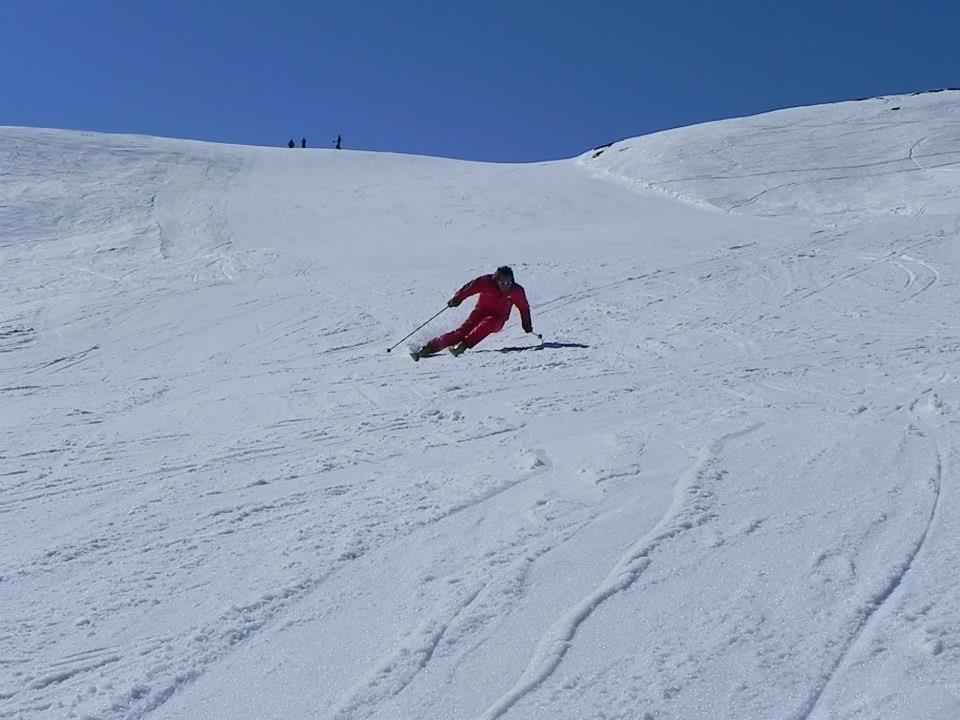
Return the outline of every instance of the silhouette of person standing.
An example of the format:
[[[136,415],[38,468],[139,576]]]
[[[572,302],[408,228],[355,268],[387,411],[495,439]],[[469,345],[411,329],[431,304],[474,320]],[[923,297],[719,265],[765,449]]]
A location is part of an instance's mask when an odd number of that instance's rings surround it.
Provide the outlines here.
[[[305,137],[301,139],[301,146],[302,148],[306,148],[307,144]]]
[[[335,148],[339,150],[340,148],[341,150],[341,136],[339,133],[335,141]]]
[[[293,139],[290,139],[287,145],[289,149],[290,148],[294,148],[295,147],[295,143]]]

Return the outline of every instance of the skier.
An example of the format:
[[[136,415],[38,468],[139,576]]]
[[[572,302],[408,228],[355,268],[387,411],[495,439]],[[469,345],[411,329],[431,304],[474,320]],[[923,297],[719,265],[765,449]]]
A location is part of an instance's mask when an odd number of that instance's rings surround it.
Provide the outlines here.
[[[307,141],[305,137],[301,139],[301,148],[305,149],[307,145]]]
[[[291,138],[288,142],[287,146],[292,149],[293,148],[295,147],[295,143],[293,139]]]
[[[342,139],[340,134],[339,134],[334,142],[335,146],[335,149],[340,150],[341,148],[341,143]]]
[[[520,311],[522,328],[527,333],[533,332],[529,305],[522,287],[515,283],[512,268],[502,265],[492,274],[478,277],[460,288],[448,302],[448,307],[457,307],[468,297],[479,294],[477,304],[464,323],[454,330],[434,338],[420,348],[410,353],[414,360],[434,354],[448,347],[455,357],[475,346],[490,334],[500,331],[508,319],[514,305]]]

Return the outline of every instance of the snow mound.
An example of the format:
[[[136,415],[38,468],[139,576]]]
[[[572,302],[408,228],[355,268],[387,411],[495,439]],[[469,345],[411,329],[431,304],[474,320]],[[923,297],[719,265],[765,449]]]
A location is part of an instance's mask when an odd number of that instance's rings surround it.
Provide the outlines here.
[[[924,213],[953,214],[960,212],[960,91],[951,91],[879,98],[820,106],[793,108],[745,118],[720,121],[627,139],[582,155],[578,161],[595,172],[639,186],[660,190],[682,199],[734,213],[832,223],[856,222],[871,218],[894,215],[911,216]]]

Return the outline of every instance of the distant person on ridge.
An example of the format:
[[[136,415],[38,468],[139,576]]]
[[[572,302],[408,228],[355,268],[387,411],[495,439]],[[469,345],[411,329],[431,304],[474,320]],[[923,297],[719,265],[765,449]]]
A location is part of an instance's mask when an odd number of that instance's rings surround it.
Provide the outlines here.
[[[307,145],[307,142],[304,136],[301,141],[301,147],[305,149]]]
[[[455,357],[475,346],[490,334],[500,331],[507,321],[514,306],[520,311],[522,329],[527,333],[533,332],[529,305],[523,288],[515,282],[512,268],[501,265],[494,274],[481,276],[461,287],[448,302],[448,307],[457,307],[468,297],[479,294],[477,304],[464,323],[454,330],[431,340],[420,348],[410,353],[414,360],[434,354],[448,347]]]
[[[291,138],[288,143],[288,148],[292,148],[291,149],[295,147],[295,143],[293,139]]]
[[[338,135],[335,141],[335,149],[341,149],[341,137],[338,133]]]

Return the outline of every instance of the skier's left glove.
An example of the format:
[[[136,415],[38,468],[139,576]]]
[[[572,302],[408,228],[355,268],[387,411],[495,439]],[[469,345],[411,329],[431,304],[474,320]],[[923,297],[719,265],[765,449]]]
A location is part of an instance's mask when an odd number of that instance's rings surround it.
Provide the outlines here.
[[[523,329],[525,333],[529,333],[528,334],[533,332],[533,330],[532,326],[523,326]]]

